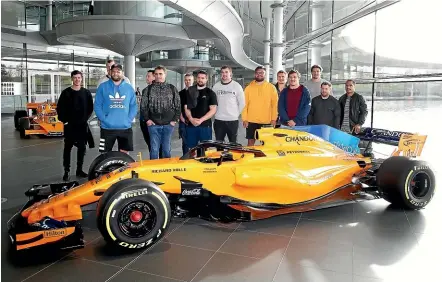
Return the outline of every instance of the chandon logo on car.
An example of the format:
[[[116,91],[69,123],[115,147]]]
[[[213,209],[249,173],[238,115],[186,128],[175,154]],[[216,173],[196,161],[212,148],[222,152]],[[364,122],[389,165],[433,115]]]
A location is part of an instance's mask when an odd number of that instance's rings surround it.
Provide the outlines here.
[[[182,191],[182,195],[189,196],[201,195],[201,188],[193,188],[195,189],[190,189],[186,190],[188,189]]]
[[[310,136],[287,136],[285,139],[286,142],[296,142],[299,146],[300,142],[313,141],[314,141],[314,138]]]

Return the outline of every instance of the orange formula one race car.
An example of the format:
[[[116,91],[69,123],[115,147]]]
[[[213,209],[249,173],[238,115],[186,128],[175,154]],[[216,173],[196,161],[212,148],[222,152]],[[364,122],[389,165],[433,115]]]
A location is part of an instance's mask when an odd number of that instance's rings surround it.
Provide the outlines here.
[[[136,161],[126,154],[119,152],[111,152],[100,155],[91,164],[88,181],[80,185],[76,182],[36,185],[24,193],[31,198],[18,213],[8,221],[9,233],[15,250],[22,250],[44,245],[54,245],[58,248],[78,248],[83,246],[83,236],[79,222],[82,218],[82,206],[97,202],[96,222],[103,237],[110,243],[121,247],[134,249],[150,247],[165,235],[172,217],[198,217],[222,222],[237,221],[251,221],[294,212],[305,212],[338,205],[382,198],[398,206],[416,210],[425,207],[432,199],[435,189],[435,176],[427,163],[412,157],[419,156],[426,137],[406,133],[368,128],[361,133],[361,139],[398,145],[397,155],[384,159],[376,159],[357,152],[347,152],[332,143],[339,139],[341,146],[357,151],[349,140],[359,139],[340,131],[327,135],[332,129],[326,126],[319,126],[321,132],[314,134],[311,126],[304,130],[263,128],[256,131],[256,139],[262,141],[262,146],[244,147],[239,144],[206,141],[199,144],[182,157],[156,160],[142,160],[142,156]],[[405,151],[409,156],[402,156]]]
[[[15,112],[14,119],[15,128],[20,132],[20,138],[24,139],[28,139],[32,135],[57,136],[63,136],[64,132],[64,123],[58,120],[58,116],[56,110],[56,103],[42,102],[44,103],[27,103],[27,110],[20,110]],[[28,116],[28,110],[32,110],[33,114],[30,116]]]

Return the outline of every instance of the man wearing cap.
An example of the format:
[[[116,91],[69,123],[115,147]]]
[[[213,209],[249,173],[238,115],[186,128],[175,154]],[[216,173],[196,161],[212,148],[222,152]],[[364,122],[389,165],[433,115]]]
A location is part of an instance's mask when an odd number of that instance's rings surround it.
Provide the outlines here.
[[[118,141],[118,150],[124,152],[133,151],[133,140],[132,123],[137,113],[137,108],[136,95],[134,89],[126,80],[123,75],[123,70],[122,66],[118,64],[114,64],[111,68],[111,73],[110,80],[104,82],[98,87],[95,99],[94,109],[101,126],[99,152],[105,152],[112,151],[115,141]]]
[[[106,66],[107,70],[107,74],[99,79],[98,83],[97,84],[97,88],[104,82],[105,82],[111,79],[111,68],[115,63],[115,61],[111,59],[107,61]],[[126,83],[131,84],[129,79],[128,78],[124,76],[124,79]]]

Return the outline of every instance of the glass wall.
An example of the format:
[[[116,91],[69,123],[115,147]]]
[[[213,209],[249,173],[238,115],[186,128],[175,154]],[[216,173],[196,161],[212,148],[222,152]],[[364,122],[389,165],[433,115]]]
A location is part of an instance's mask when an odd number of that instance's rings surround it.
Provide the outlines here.
[[[74,69],[82,71],[84,76],[84,87],[88,88],[94,95],[96,91],[98,79],[107,73],[105,64],[107,57],[106,51],[101,54],[87,52],[80,48],[75,49],[59,48],[37,46],[26,44],[20,44],[9,42],[2,42],[1,53],[1,65],[2,69],[1,86],[2,113],[13,113],[15,110],[24,108],[27,102],[39,102],[49,100],[56,100],[64,89],[71,85],[71,81],[70,74]],[[116,60],[121,60],[122,58],[115,57]]]
[[[56,9],[57,21],[74,17],[89,15],[114,15],[137,16],[167,19],[175,23],[182,23],[182,14],[178,11],[165,5],[159,1],[153,0],[140,0],[138,1],[94,1],[94,6],[91,6],[91,1],[57,1],[55,7]]]
[[[2,26],[26,29],[31,31],[35,31],[46,30],[46,7],[35,2],[13,1],[1,1],[1,22]]]
[[[368,126],[419,133],[429,135],[424,153],[431,160],[438,145],[431,123],[442,119],[442,57],[438,42],[438,37],[433,28],[439,25],[439,12],[442,7],[442,1],[431,1],[431,7],[413,0],[403,0],[334,29],[289,52],[285,58],[287,70],[295,68],[302,72],[304,81],[310,78],[309,69],[311,65],[319,62],[324,70],[321,77],[331,80],[333,87],[333,94],[337,98],[345,94],[345,79],[352,79],[356,81],[356,91],[365,98],[369,112],[364,126]],[[384,1],[306,1],[289,22],[286,31],[293,30],[296,35],[296,18],[299,14],[305,17],[302,12],[306,3],[310,3],[309,16],[309,31],[314,30],[311,28],[314,9],[318,2],[326,2],[327,8],[321,12],[322,28],[337,22],[368,6],[373,6]],[[383,154],[390,154],[393,147],[376,145],[374,149]],[[328,13],[331,17],[325,20]]]

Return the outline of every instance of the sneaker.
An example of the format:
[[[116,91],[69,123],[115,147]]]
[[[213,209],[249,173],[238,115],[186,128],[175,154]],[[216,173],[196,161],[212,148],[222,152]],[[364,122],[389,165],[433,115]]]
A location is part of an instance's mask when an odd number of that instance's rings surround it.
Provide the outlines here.
[[[69,172],[67,171],[66,170],[63,176],[63,181],[68,181],[69,179]]]

